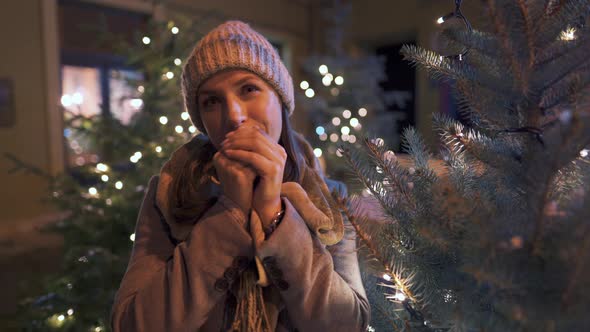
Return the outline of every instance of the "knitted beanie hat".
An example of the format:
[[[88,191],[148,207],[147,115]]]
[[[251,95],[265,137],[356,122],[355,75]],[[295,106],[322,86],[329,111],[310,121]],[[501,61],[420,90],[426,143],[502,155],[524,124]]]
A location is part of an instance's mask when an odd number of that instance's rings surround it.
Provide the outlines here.
[[[192,122],[201,132],[205,132],[203,124],[199,115],[197,99],[197,92],[203,82],[218,72],[229,69],[244,69],[255,73],[275,89],[291,116],[294,109],[294,92],[292,79],[276,50],[272,46],[269,41],[245,23],[240,21],[227,21],[211,31],[200,40],[192,51],[183,68],[181,82],[185,107],[189,114]]]

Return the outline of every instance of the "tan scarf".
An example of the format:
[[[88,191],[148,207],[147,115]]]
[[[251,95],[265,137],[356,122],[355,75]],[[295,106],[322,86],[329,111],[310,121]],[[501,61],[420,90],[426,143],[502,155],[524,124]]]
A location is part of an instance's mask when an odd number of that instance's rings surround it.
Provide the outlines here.
[[[156,197],[156,204],[161,211],[170,229],[171,235],[178,242],[186,240],[196,222],[208,208],[212,206],[220,193],[220,187],[211,181],[215,171],[211,161],[216,150],[206,136],[199,135],[176,150],[161,169]],[[319,238],[324,245],[333,245],[342,239],[344,231],[342,217],[325,183],[320,175],[321,171],[311,147],[300,134],[294,133],[296,142],[303,154],[304,165],[300,183],[286,182],[282,184],[281,196],[286,197],[305,221],[311,233]],[[247,270],[238,281],[238,291],[236,295],[238,303],[231,331],[245,331],[264,332],[271,331],[276,323],[277,316],[276,307],[264,305],[263,288],[269,285],[266,273],[259,259],[255,256],[257,271]],[[249,231],[252,237],[254,247],[258,248],[264,240],[261,222],[257,214],[253,211],[249,217]]]

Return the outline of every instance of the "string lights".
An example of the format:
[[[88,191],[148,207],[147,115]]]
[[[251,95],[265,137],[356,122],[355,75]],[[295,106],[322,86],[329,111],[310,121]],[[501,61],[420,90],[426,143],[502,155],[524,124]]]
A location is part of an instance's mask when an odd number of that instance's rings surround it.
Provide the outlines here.
[[[440,25],[454,18],[458,19],[462,21],[469,32],[473,31],[471,24],[463,14],[461,8],[462,0],[455,0],[455,7],[454,11],[450,13],[438,18],[436,22]],[[460,53],[451,55],[441,56],[441,60],[444,58],[456,58],[461,62],[469,52],[469,48],[467,47]]]

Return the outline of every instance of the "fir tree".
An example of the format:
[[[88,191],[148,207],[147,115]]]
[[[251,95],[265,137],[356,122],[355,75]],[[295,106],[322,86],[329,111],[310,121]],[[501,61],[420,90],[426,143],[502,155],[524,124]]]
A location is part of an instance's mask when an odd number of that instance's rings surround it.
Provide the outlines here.
[[[365,285],[369,294],[386,292],[386,296],[373,303],[374,325],[397,331],[585,331],[590,329],[590,201],[588,186],[590,182],[590,117],[588,97],[590,90],[590,37],[588,22],[590,7],[588,0],[536,1],[512,0],[481,1],[486,14],[481,28],[473,29],[461,13],[460,0],[454,12],[439,19],[439,23],[449,20],[463,21],[466,28],[449,28],[442,35],[449,49],[457,55],[441,54],[414,46],[405,46],[402,53],[412,62],[426,69],[434,77],[450,81],[459,100],[462,122],[439,115],[434,116],[434,127],[440,135],[441,150],[434,157],[413,128],[404,131],[405,148],[412,160],[409,166],[388,152],[384,146],[365,140],[365,149],[343,148],[347,163],[379,204],[382,216],[361,216],[371,210],[362,199],[352,198],[346,210],[362,244],[370,268]]]
[[[109,316],[114,296],[126,269],[133,243],[137,214],[150,177],[159,173],[161,167],[173,151],[197,133],[183,108],[179,81],[182,63],[206,28],[219,20],[219,15],[209,15],[200,20],[176,17],[176,22],[150,21],[145,31],[136,33],[132,43],[121,38],[98,31],[99,41],[116,45],[117,52],[126,56],[129,66],[140,72],[139,78],[126,81],[132,93],[123,99],[141,99],[141,108],[126,125],[114,116],[96,116],[88,118],[79,115],[73,116],[66,111],[66,135],[69,143],[78,140],[87,142],[74,147],[85,146],[98,156],[98,160],[71,168],[59,176],[52,177],[18,159],[18,156],[8,156],[14,163],[14,171],[23,171],[47,177],[51,203],[63,214],[63,218],[47,230],[61,233],[64,238],[64,256],[61,273],[45,278],[45,294],[25,299],[20,304],[19,318],[24,331],[109,331]]]

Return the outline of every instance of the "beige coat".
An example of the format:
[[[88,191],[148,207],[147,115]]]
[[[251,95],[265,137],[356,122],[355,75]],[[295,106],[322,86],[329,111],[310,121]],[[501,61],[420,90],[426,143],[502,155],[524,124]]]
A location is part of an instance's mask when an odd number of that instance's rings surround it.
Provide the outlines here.
[[[138,218],[135,233],[135,242],[128,267],[116,296],[111,314],[112,331],[158,331],[223,331],[222,324],[236,277],[251,264],[255,255],[260,258],[272,282],[264,291],[265,305],[274,305],[279,313],[272,321],[276,331],[364,331],[369,321],[369,306],[359,273],[354,231],[347,227],[343,240],[335,245],[326,247],[310,232],[305,222],[287,198],[283,198],[286,209],[282,222],[274,232],[256,251],[251,236],[246,230],[247,218],[232,201],[221,195],[216,202],[195,224],[186,240],[178,243],[171,235],[170,229],[156,203],[158,176],[151,178]],[[342,183],[326,180],[331,190],[338,185],[341,193],[346,191]]]

